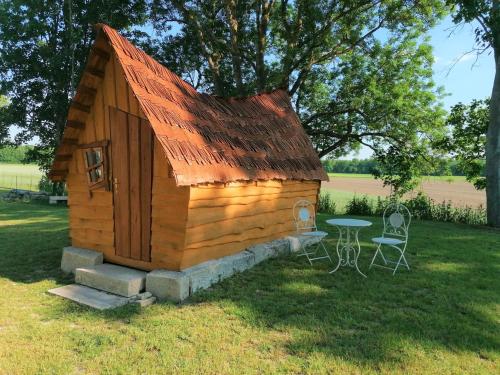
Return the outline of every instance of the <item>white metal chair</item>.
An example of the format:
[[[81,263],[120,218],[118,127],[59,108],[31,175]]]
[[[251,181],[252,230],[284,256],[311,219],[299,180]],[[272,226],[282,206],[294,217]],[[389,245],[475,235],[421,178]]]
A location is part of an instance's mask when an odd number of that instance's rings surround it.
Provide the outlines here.
[[[329,254],[323,242],[323,238],[327,236],[329,233],[317,229],[316,223],[315,206],[310,201],[302,199],[298,201],[294,204],[293,211],[294,218],[297,231],[301,235],[313,238],[320,238],[313,251],[306,251],[307,244],[301,243],[301,253],[297,256],[306,256],[311,266],[313,261],[323,259],[329,259],[331,263],[332,261]],[[323,249],[324,255],[317,253]]]
[[[409,228],[411,220],[411,213],[405,206],[400,203],[395,202],[388,205],[384,211],[383,218],[384,229],[381,237],[372,238],[372,242],[379,245],[378,246],[369,268],[376,266],[392,270],[394,275],[399,266],[404,265],[409,271],[410,268],[404,254],[407,246],[409,232]],[[390,260],[383,254],[382,249],[383,245],[397,250],[398,260],[394,261]],[[384,264],[377,263],[375,262],[379,254]],[[390,264],[396,265],[394,267],[388,266]]]

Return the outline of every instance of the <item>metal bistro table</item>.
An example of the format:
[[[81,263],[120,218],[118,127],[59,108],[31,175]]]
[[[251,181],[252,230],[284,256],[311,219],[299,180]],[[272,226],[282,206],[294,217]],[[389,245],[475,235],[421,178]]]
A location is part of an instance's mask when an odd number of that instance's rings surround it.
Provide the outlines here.
[[[344,266],[355,267],[358,272],[365,277],[367,276],[361,272],[358,266],[358,258],[361,250],[358,238],[358,233],[361,228],[368,227],[372,225],[371,221],[345,218],[340,218],[338,219],[330,219],[326,221],[329,225],[336,226],[339,231],[339,237],[336,248],[339,259],[337,266],[330,273],[336,272],[340,266]]]

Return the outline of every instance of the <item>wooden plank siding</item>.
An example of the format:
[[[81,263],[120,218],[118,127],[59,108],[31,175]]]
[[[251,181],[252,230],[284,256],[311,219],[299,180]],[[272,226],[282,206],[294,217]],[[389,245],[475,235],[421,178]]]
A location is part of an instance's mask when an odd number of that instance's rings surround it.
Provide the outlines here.
[[[161,265],[155,268],[165,268],[173,270],[179,270],[181,266],[182,257],[185,244],[185,238],[190,188],[188,187],[177,187],[174,178],[169,176],[170,172],[170,168],[167,160],[162,148],[156,139],[154,142],[153,181],[152,194],[152,228],[151,241],[152,245],[151,258],[152,264]]]
[[[68,165],[69,172],[66,181],[67,181],[70,228],[70,235],[73,246],[93,249],[103,252],[106,261],[135,266],[134,261],[115,254],[115,242],[113,193],[103,187],[89,193],[82,150],[77,148],[73,152],[73,156]],[[112,55],[107,64],[103,66],[104,76],[97,87],[93,104],[90,107],[90,112],[85,121],[85,126],[78,134],[78,144],[88,144],[98,141],[111,140],[112,121],[109,108],[117,107],[138,117],[145,118],[134,95],[130,94],[122,71],[117,69],[116,58]],[[108,147],[109,164],[108,170],[111,179],[113,147],[112,141]],[[148,263],[139,261],[143,268]],[[141,131],[143,125],[148,125],[141,120]],[[107,49],[107,43],[100,46]],[[149,241],[146,236],[144,241]],[[141,169],[135,166],[135,170]],[[138,195],[136,201],[141,198]]]
[[[252,245],[270,241],[296,232],[293,220],[293,204],[300,199],[307,199],[316,204],[320,183],[315,181],[274,181],[243,182],[224,184],[210,184],[191,187],[185,238],[185,245],[180,270],[204,261],[234,254]]]

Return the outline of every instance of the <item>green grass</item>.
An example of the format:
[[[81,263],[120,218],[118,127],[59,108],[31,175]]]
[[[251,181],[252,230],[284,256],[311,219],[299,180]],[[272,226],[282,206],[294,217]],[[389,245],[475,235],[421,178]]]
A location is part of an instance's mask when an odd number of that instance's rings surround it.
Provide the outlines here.
[[[415,222],[412,227],[408,256],[412,271],[399,273],[394,277],[384,270],[366,270],[375,248],[367,240],[381,231],[381,220],[370,218],[375,226],[361,232],[363,250],[360,259],[361,268],[368,273],[366,280],[351,269],[343,269],[329,276],[330,264],[317,262],[312,268],[302,258],[290,257],[271,260],[200,293],[184,304],[163,303],[141,310],[130,305],[113,311],[99,312],[47,294],[46,290],[71,282],[59,270],[61,248],[68,244],[67,208],[39,204],[0,203],[0,374],[63,374],[86,373],[128,374],[201,373],[213,374],[312,373],[364,374],[383,373],[422,374],[491,374],[500,372],[500,326],[499,231],[486,228],[430,222]],[[330,231],[332,239],[337,235],[323,223],[327,217],[320,215],[321,229]]]
[[[346,206],[348,202],[352,200],[355,195],[362,196],[366,195],[370,201],[371,199],[375,203],[377,199],[377,195],[360,194],[356,194],[351,192],[324,187],[321,187],[321,193],[329,193],[336,206],[336,212],[340,214],[345,213]]]
[[[42,174],[37,165],[31,164],[12,164],[0,163],[0,188],[8,188],[13,189],[13,188],[33,190],[38,190],[38,184],[42,176]]]
[[[420,180],[427,181],[436,181],[457,182],[465,182],[466,180],[465,176],[422,176]],[[344,173],[328,173],[328,176],[332,178],[363,178],[374,179],[373,175],[371,174]]]

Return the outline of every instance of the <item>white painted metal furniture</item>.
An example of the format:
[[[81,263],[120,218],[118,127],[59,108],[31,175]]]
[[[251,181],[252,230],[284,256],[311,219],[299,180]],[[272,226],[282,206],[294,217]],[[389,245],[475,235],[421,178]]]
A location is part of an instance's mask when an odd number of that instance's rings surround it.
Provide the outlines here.
[[[362,276],[366,277],[365,273],[362,273],[358,266],[358,260],[361,249],[360,246],[358,236],[360,229],[373,225],[370,221],[345,218],[340,218],[338,219],[331,219],[326,221],[329,225],[336,226],[339,231],[339,237],[336,248],[339,259],[337,266],[329,273],[334,273],[342,266],[354,267]]]
[[[305,256],[311,265],[313,261],[323,259],[329,259],[331,263],[332,261],[329,254],[323,242],[324,237],[326,237],[329,233],[322,231],[318,231],[316,224],[315,207],[309,200],[299,200],[294,204],[293,211],[294,218],[297,232],[304,236],[320,239],[313,251],[308,251],[306,247],[308,245],[303,243],[301,245],[301,251],[297,256]],[[322,251],[325,254],[321,254]]]
[[[404,205],[396,202],[388,205],[384,211],[383,218],[384,229],[381,237],[372,238],[372,242],[378,245],[377,249],[369,267],[376,266],[392,270],[394,275],[399,266],[404,265],[409,271],[410,268],[404,254],[407,246],[410,222],[411,222],[411,213]],[[390,260],[383,254],[382,249],[384,246],[390,248],[395,249],[397,253],[398,259],[397,261]],[[384,264],[376,263],[377,256],[379,255]],[[393,268],[390,264],[395,265]]]

